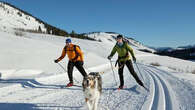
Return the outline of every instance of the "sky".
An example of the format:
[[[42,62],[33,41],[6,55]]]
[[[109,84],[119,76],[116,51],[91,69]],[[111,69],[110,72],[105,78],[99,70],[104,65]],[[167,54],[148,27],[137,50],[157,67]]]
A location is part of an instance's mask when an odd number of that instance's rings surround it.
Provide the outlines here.
[[[1,0],[10,3],[23,10],[28,12],[33,15],[50,24],[60,28],[69,32],[73,30],[78,33],[84,33],[97,31],[108,32],[116,32],[131,37],[147,46],[162,47],[174,47],[188,45],[195,45],[195,0]]]

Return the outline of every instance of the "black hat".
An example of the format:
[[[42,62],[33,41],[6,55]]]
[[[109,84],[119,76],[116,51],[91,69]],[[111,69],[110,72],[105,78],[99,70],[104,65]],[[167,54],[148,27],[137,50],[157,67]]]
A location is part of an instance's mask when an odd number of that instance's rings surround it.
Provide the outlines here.
[[[117,39],[123,38],[123,36],[119,34],[117,37]]]

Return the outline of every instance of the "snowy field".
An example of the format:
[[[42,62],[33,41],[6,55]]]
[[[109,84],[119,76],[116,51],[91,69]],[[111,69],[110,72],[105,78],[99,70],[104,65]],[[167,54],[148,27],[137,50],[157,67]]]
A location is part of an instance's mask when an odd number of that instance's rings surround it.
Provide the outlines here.
[[[17,36],[9,34],[0,31],[0,71],[1,75],[0,84],[0,110],[86,110],[87,108],[84,98],[81,85],[82,77],[80,73],[75,69],[74,72],[74,77],[76,86],[68,88],[60,88],[64,85],[69,82],[68,81],[67,73],[57,64],[52,61],[59,57],[64,46],[65,38],[56,36],[40,34],[31,34],[27,33],[22,36]],[[149,88],[149,92],[140,87],[137,84],[126,68],[124,70],[125,89],[119,91],[115,89],[119,86],[119,80],[116,67],[114,70],[114,75],[111,69],[110,62],[106,59],[115,43],[115,41],[111,38],[113,41],[108,40],[107,37],[103,37],[99,36],[102,42],[91,41],[78,39],[72,39],[75,44],[79,45],[84,53],[84,59],[85,61],[84,66],[87,72],[97,71],[100,72],[106,72],[102,75],[103,81],[103,93],[99,102],[99,110],[195,110],[195,74],[190,73],[195,70],[195,62],[182,60],[164,56],[160,56],[142,52],[135,50],[140,47],[133,47],[138,61],[137,66],[134,64],[135,70],[148,88]],[[67,66],[67,57],[59,63],[65,67]],[[161,66],[152,66],[151,63],[157,63]],[[115,55],[114,61],[118,55]],[[117,82],[115,82],[114,77],[115,77]]]

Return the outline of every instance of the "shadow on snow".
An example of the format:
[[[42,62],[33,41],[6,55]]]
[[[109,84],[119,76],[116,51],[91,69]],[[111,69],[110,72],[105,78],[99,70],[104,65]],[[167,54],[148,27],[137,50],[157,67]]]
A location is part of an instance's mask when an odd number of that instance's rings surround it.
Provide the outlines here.
[[[140,92],[135,89],[139,86],[135,85],[133,87],[129,88],[124,88],[118,91],[125,90],[135,92],[136,94],[140,94]],[[110,90],[115,91],[113,90],[117,90],[117,88],[112,87],[110,88],[103,88],[104,91]]]
[[[50,110],[58,108],[67,109],[78,109],[82,107],[83,106],[74,106],[76,107],[72,106],[66,106],[58,105],[50,103],[42,103],[38,104],[24,103],[0,103],[0,109],[3,110],[35,110],[48,109],[52,109]]]
[[[51,89],[62,89],[77,90],[81,90],[81,88],[75,88],[76,87],[82,87],[80,86],[73,86],[74,88],[66,88],[65,85],[60,85],[48,84],[44,84],[40,83],[34,79],[2,79],[1,78],[0,83],[9,84],[21,84],[23,88],[36,88]]]

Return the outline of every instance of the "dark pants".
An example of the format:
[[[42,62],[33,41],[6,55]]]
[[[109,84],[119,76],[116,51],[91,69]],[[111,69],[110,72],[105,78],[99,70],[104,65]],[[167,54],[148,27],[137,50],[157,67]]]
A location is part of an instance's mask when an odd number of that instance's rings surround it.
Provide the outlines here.
[[[83,62],[79,61],[74,62],[70,61],[68,63],[68,75],[70,83],[73,83],[73,69],[75,65],[76,67],[82,75],[83,77],[87,77],[87,73],[85,71],[83,67]]]
[[[123,71],[125,65],[126,65],[131,74],[139,85],[142,86],[143,86],[143,83],[142,82],[137,75],[137,74],[134,70],[133,65],[131,61],[132,60],[129,60],[125,62],[121,62],[117,63],[119,64],[118,75],[119,73],[120,82],[120,86],[124,86],[124,82]]]

